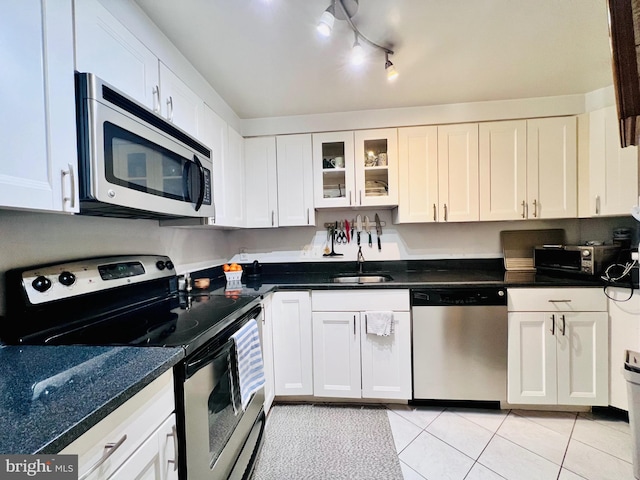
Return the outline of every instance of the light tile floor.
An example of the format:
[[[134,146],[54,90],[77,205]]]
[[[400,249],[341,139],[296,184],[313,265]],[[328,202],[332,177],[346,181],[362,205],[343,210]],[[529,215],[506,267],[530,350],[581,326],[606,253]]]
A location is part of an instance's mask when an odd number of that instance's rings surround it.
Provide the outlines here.
[[[632,444],[630,428],[627,422],[602,415],[587,413],[546,412],[522,410],[496,410],[420,407],[401,405],[387,405],[390,423],[405,480],[624,480],[634,480],[632,461]]]

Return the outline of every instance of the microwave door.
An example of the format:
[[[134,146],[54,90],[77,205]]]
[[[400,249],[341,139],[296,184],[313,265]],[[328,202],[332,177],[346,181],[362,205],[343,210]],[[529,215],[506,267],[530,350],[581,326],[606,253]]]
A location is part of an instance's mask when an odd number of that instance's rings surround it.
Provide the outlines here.
[[[95,115],[91,131],[91,150],[94,156],[87,170],[90,174],[90,190],[85,194],[86,200],[93,200],[122,207],[175,216],[210,216],[209,208],[213,209],[206,194],[209,189],[210,171],[208,159],[198,159],[191,150],[158,130],[99,103],[94,101]]]

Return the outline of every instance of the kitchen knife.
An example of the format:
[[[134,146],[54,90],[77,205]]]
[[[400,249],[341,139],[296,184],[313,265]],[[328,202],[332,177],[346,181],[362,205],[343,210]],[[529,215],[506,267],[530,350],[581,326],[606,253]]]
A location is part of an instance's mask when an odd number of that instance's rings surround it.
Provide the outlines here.
[[[378,250],[381,251],[381,237],[380,239],[382,232],[381,223],[378,215],[376,212],[375,216],[376,230],[377,236]]]
[[[345,227],[346,239],[347,243],[350,243],[351,240],[350,227],[349,221],[346,218],[344,222]]]
[[[356,229],[357,241],[357,245],[360,246],[361,240],[362,222],[362,218],[360,214],[358,214],[356,218]]]
[[[368,243],[369,247],[372,247],[372,236],[371,232],[369,219],[368,216],[365,216],[365,231],[367,232],[368,236]]]

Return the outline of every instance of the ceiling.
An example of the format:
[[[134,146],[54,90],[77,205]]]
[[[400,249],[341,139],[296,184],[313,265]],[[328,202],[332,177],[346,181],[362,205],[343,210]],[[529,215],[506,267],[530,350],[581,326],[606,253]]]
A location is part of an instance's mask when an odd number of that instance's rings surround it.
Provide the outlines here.
[[[384,53],[363,44],[368,59],[358,68],[349,63],[349,53],[355,37],[346,22],[337,20],[331,38],[321,38],[314,27],[330,0],[135,0],[242,119],[421,106],[587,93],[612,84],[606,0],[362,0],[353,21],[363,34],[373,41],[395,51],[391,58],[400,75],[393,83],[387,80],[384,69]]]

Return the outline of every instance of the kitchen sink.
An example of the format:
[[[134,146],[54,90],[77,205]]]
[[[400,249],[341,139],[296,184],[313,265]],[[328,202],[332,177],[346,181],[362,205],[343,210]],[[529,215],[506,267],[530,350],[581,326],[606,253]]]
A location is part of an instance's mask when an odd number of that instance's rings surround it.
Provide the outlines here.
[[[331,279],[333,283],[377,283],[388,282],[394,279],[389,275],[371,274],[355,274],[357,275],[343,276],[336,276]]]

